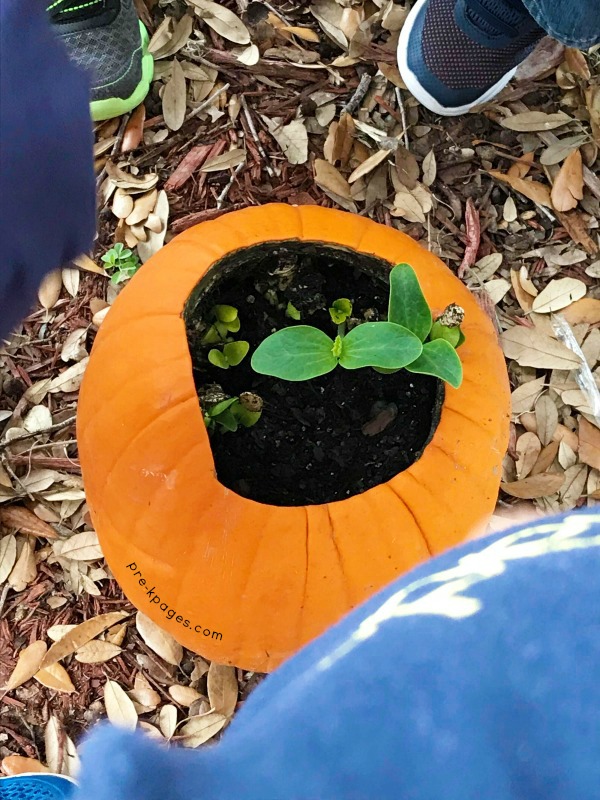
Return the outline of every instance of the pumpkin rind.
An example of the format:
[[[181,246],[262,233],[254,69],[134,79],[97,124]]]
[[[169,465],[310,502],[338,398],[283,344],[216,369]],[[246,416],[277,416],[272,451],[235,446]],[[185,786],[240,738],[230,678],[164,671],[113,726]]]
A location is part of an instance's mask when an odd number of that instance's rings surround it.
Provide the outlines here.
[[[464,286],[441,261],[400,232],[350,214],[311,206],[271,205],[235,212],[188,230],[156,254],[122,291],[99,331],[81,389],[78,422],[80,456],[89,506],[108,564],[131,602],[187,647],[217,661],[259,671],[269,671],[367,597],[406,570],[461,540],[494,509],[508,435],[509,389],[504,360],[490,321]],[[209,440],[197,398],[182,312],[189,295],[209,267],[230,252],[264,242],[297,239],[347,247],[394,263],[404,261],[413,265],[430,306],[438,314],[452,301],[465,308],[465,342],[459,350],[465,377],[459,390],[447,386],[439,425],[419,460],[388,482],[346,500],[306,507],[271,507],[243,498],[217,482]],[[167,617],[162,602],[191,625]]]

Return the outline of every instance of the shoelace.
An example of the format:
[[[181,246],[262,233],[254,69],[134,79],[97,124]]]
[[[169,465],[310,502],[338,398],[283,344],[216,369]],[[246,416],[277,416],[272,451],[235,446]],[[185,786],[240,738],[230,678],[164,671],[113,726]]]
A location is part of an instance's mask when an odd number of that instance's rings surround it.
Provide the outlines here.
[[[50,16],[53,23],[67,22],[70,16],[76,14],[81,15],[87,11],[96,12],[104,10],[107,6],[107,0],[55,0],[46,9]]]

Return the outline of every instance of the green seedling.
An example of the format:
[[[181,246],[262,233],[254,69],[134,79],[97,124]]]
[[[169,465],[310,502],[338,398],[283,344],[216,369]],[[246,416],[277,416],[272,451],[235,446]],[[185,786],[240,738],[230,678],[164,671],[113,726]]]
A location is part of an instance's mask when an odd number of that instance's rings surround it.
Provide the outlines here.
[[[137,255],[127,248],[121,243],[117,243],[101,257],[107,271],[113,271],[111,278],[111,283],[118,284],[131,278],[140,267],[141,263]]]
[[[285,313],[286,316],[298,322],[301,318],[301,312],[290,302],[288,302]]]
[[[433,325],[432,314],[420,287],[416,274],[409,264],[400,264],[390,272],[390,292],[387,321],[363,323],[353,328],[349,333],[345,333],[345,321],[352,311],[350,302],[345,299],[335,302],[330,310],[332,320],[338,324],[338,334],[334,340],[319,329],[305,325],[288,327],[274,333],[263,341],[252,356],[252,367],[257,372],[292,381],[307,380],[330,372],[338,365],[348,369],[371,367],[383,372],[393,372],[404,367],[412,372],[434,375],[457,388],[462,381],[462,365],[453,346],[443,335],[428,341]]]
[[[217,403],[207,409],[204,413],[204,421],[208,431],[235,432],[240,426],[248,428],[256,424],[262,414],[262,402],[258,396],[251,393],[246,392],[237,397],[232,397]]]
[[[350,300],[346,298],[342,298],[334,301],[332,305],[329,309],[329,313],[333,322],[337,325],[344,324],[348,318],[352,313],[352,304]]]
[[[216,344],[231,341],[229,338],[229,333],[237,333],[240,329],[240,321],[238,315],[238,311],[235,307],[227,305],[215,305],[210,311],[208,317],[212,324],[210,326],[202,340],[202,344]]]
[[[249,351],[249,344],[247,341],[227,342],[221,350],[214,348],[209,351],[208,356],[209,362],[215,366],[225,369],[239,365]]]

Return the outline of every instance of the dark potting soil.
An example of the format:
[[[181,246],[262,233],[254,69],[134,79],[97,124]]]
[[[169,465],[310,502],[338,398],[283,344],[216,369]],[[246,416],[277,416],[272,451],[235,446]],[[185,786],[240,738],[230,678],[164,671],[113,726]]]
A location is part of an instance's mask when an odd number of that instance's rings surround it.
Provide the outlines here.
[[[228,397],[251,391],[263,400],[262,416],[252,428],[210,433],[218,480],[239,494],[262,503],[291,506],[322,503],[347,498],[389,480],[417,460],[437,427],[443,396],[443,386],[437,379],[402,371],[382,375],[369,368],[350,370],[339,367],[323,376],[302,382],[290,382],[253,372],[250,357],[261,341],[277,329],[302,323],[317,326],[334,339],[337,331],[327,309],[342,296],[353,301],[353,317],[361,321],[385,318],[388,296],[387,274],[391,264],[341,248],[308,243],[283,242],[238,250],[217,264],[193,291],[184,312],[196,385],[201,396],[216,383]],[[211,346],[200,344],[210,309],[217,304],[233,305],[238,311],[242,329],[231,338],[248,341],[251,349],[240,365],[224,370],[209,363],[206,356]],[[289,301],[302,313],[299,322],[284,315]]]

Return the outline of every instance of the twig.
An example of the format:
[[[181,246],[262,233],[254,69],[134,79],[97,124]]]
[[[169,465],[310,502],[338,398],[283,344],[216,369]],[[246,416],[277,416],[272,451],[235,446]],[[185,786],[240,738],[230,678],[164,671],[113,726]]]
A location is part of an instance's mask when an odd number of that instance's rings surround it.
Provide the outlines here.
[[[2,589],[2,593],[0,597],[0,619],[2,616],[2,614],[7,597],[10,586],[7,582]]]
[[[76,421],[76,415],[61,422],[56,423],[46,428],[14,438],[12,440],[0,443],[0,452],[16,443],[44,434],[61,430],[70,426]]]
[[[216,98],[218,97],[230,87],[229,82],[216,91],[205,100],[198,106],[189,113],[186,117],[184,121],[187,121],[195,117],[213,103]]]
[[[290,26],[292,25],[292,22],[288,19],[280,12],[275,8],[267,2],[263,2],[263,5],[270,11],[287,25]]]
[[[274,177],[275,174],[271,166],[266,152],[259,138],[254,122],[251,117],[250,110],[244,95],[241,95],[241,102],[245,117],[251,133],[261,156],[264,160],[265,164],[265,169],[270,177]]]
[[[351,115],[355,113],[368,91],[372,81],[372,76],[365,72],[361,77],[358,86],[350,99],[343,108],[344,111]]]
[[[405,148],[409,151],[409,144],[407,124],[406,115],[405,109],[402,97],[400,88],[395,86],[395,94],[396,98],[400,111],[402,120],[404,141]]]
[[[229,181],[218,197],[217,200],[217,209],[221,208],[230,190],[234,183],[237,176],[246,165],[246,162],[244,161],[236,167]]]

